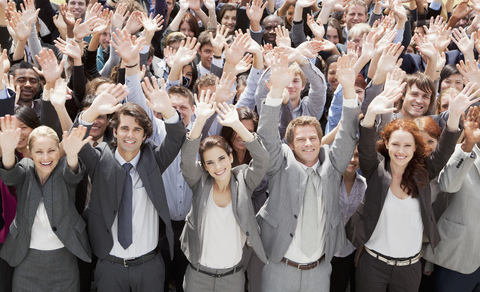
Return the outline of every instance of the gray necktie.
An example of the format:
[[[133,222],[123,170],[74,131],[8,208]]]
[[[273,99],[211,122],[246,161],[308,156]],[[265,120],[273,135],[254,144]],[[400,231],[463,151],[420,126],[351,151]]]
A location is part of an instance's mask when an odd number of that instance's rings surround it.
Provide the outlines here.
[[[302,228],[301,233],[302,237],[301,248],[302,252],[309,258],[315,251],[318,246],[317,240],[318,236],[318,203],[316,190],[313,182],[313,178],[315,174],[312,168],[307,169],[308,176],[305,191],[303,206]]]
[[[118,214],[118,240],[122,247],[126,250],[132,243],[132,222],[133,218],[132,213],[132,194],[133,190],[132,181],[129,171],[133,167],[131,163],[126,163],[122,165],[126,172],[126,176],[123,189],[122,197]]]

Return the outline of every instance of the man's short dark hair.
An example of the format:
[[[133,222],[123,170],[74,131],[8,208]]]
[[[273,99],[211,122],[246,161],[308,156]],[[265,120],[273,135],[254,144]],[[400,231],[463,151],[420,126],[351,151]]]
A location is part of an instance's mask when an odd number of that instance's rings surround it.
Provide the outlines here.
[[[109,126],[113,129],[117,129],[120,123],[120,119],[121,115],[125,115],[134,117],[137,123],[143,128],[146,138],[148,138],[152,135],[153,131],[153,124],[146,112],[142,107],[137,104],[131,102],[127,102],[116,112],[114,114],[110,122]],[[116,146],[116,141],[113,141],[111,145]],[[142,149],[144,146],[144,142],[142,142]]]

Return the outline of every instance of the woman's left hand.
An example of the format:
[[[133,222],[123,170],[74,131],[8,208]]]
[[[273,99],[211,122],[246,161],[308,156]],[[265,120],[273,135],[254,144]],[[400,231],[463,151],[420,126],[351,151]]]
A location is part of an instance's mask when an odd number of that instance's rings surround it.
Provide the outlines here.
[[[221,125],[231,127],[233,128],[239,121],[238,113],[234,105],[228,105],[228,104],[224,102],[217,105],[216,111],[218,115],[217,119]]]

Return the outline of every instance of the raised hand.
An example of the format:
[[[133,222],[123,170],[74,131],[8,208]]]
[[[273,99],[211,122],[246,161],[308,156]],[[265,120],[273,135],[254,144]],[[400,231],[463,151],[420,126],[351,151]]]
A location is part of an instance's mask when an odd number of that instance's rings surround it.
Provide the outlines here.
[[[48,99],[52,104],[55,107],[61,107],[65,106],[65,104],[67,97],[67,85],[66,81],[62,78],[58,78],[55,82],[55,86],[49,90],[48,95]]]
[[[85,17],[85,21],[86,21],[92,18],[99,18],[102,12],[102,6],[100,3],[96,3],[94,4],[89,4],[86,10]],[[107,8],[106,10],[108,10]]]
[[[313,15],[312,17],[309,13],[307,16],[307,24],[317,40],[322,40],[325,34],[325,30],[321,20],[320,18],[321,17],[317,18],[318,23],[314,20]]]
[[[210,118],[215,112],[216,106],[215,98],[215,94],[211,94],[210,90],[206,91],[202,90],[198,99],[197,96],[198,95],[194,95],[196,107],[195,106],[196,119],[200,119],[200,121],[204,122]]]
[[[110,10],[106,9],[104,10],[103,10],[99,17],[98,16],[97,21],[92,33],[93,34],[99,35],[104,33],[110,26],[110,21],[113,15],[113,11],[108,11]]]
[[[18,41],[26,42],[31,32],[31,26],[34,18],[30,18],[26,24],[24,22],[22,18],[20,13],[10,11],[10,18],[11,19],[7,20],[8,24],[14,32],[16,37]]]
[[[392,89],[399,88],[402,84],[403,83],[405,78],[406,72],[399,68],[400,67],[395,67],[392,72],[387,73],[387,75],[384,89]]]
[[[118,84],[116,85],[112,84],[107,86],[106,90],[102,91],[94,100],[92,104],[81,116],[83,120],[89,123],[93,123],[99,115],[105,115],[113,113],[119,109],[122,105],[118,103],[127,97],[129,92],[126,85]]]
[[[217,106],[216,111],[218,115],[217,118],[219,123],[224,126],[230,127],[234,128],[235,124],[239,122],[239,118],[238,113],[234,105],[228,105],[226,102],[217,104]]]
[[[236,76],[243,73],[248,71],[251,68],[252,64],[253,58],[251,54],[246,54],[241,60],[235,67],[235,73],[234,75]]]
[[[154,37],[155,32],[160,31],[163,27],[162,25],[164,21],[163,16],[159,14],[152,18],[153,14],[152,16],[151,14],[149,18],[146,13],[141,13],[140,16],[140,20],[143,26],[144,30],[144,35],[145,37],[150,39]]]
[[[267,67],[270,67],[272,65],[273,61],[274,53],[273,46],[270,44],[266,44],[262,47],[262,51],[265,63]]]
[[[202,7],[201,6],[200,0],[188,0],[190,9],[194,10],[198,10]]]
[[[468,60],[472,61],[476,60],[474,58],[473,51],[475,43],[475,38],[474,33],[476,36],[476,32],[472,33],[472,38],[469,38],[465,30],[461,27],[458,29],[454,29],[452,33],[452,38],[453,42],[457,45],[458,49],[463,53]]]
[[[67,26],[68,29],[73,29],[75,25],[75,19],[74,15],[70,12],[66,3],[62,3],[60,4],[59,5],[59,12],[63,19],[63,20]]]
[[[383,52],[387,47],[389,45],[392,43],[397,33],[395,32],[397,31],[392,30],[392,31],[385,33],[381,39],[379,40],[375,46],[375,54],[380,55],[383,53]]]
[[[58,64],[57,58],[52,50],[50,49],[43,48],[38,55],[35,56],[42,70],[41,71],[35,67],[34,68],[37,74],[42,75],[45,79],[47,83],[54,83],[56,79],[60,77],[63,71],[65,61],[63,60]]]
[[[129,34],[134,34],[138,32],[142,27],[141,17],[142,13],[139,11],[134,11],[128,18],[127,22],[124,28]]]
[[[304,42],[297,47],[296,50],[302,54],[304,56],[310,59],[313,59],[317,57],[318,52],[322,50],[327,42],[330,42],[326,40],[322,42],[314,40],[312,41]]]
[[[217,25],[215,38],[214,36],[213,38],[213,33],[209,31],[209,37],[214,51],[214,55],[219,56],[221,55],[224,47],[227,46],[227,42],[232,38],[231,34],[229,37],[229,29],[224,25]]]
[[[67,42],[60,38],[56,39],[58,40],[54,40],[55,46],[59,49],[62,54],[69,56],[75,60],[81,60],[82,53],[82,49],[78,44],[78,43],[73,40],[70,40],[70,42]]]
[[[462,120],[464,127],[465,140],[462,144],[462,148],[465,152],[469,152],[473,149],[474,145],[480,143],[480,127],[479,129],[480,121],[480,106],[474,106],[469,108],[468,115],[462,114]]]
[[[276,35],[276,39],[275,41],[277,46],[287,47],[291,47],[291,40],[289,35],[289,31],[283,26],[279,26],[275,28]]]
[[[142,87],[145,93],[147,99],[146,102],[147,106],[154,111],[162,114],[167,119],[171,117],[175,114],[175,110],[172,106],[168,95],[165,89],[165,82],[163,78],[160,80],[161,86],[160,88],[156,79],[153,75],[150,80],[146,77],[142,83]]]
[[[145,38],[143,37],[138,38],[133,37],[129,34],[126,29],[121,30],[117,29],[115,33],[111,33],[114,40],[115,41],[111,41],[112,46],[114,47],[116,51],[122,59],[125,62],[126,66],[133,66],[139,62],[139,54],[142,50],[145,43]]]
[[[5,72],[6,74],[5,69],[6,67],[8,71],[8,69],[6,65],[10,65],[4,61],[6,61],[8,62],[7,50],[5,49],[2,50],[0,45],[0,53],[1,51],[0,60],[0,73],[2,77]],[[0,84],[0,87],[4,85],[2,84]],[[2,89],[4,88],[0,88],[0,90]]]
[[[0,147],[2,150],[2,155],[6,156],[7,155],[14,155],[15,150],[20,140],[21,129],[17,127],[17,120],[15,116],[6,115],[5,117],[0,117]]]
[[[467,60],[465,63],[461,59],[460,64],[455,65],[464,78],[470,82],[473,83],[477,84],[477,88],[480,83],[480,70],[476,64],[476,62],[471,62]]]
[[[264,4],[262,0],[253,0],[251,4],[249,3],[246,4],[246,14],[250,21],[251,22],[256,23],[260,23],[264,10],[268,3],[266,1]]]
[[[455,118],[458,125],[458,120],[468,107],[474,103],[480,100],[480,97],[476,97],[480,94],[480,89],[475,91],[476,84],[469,82],[460,93],[456,96],[450,96],[449,103],[449,111],[450,113],[449,118]]]
[[[226,74],[227,73],[223,73],[219,81],[217,78],[216,84],[216,88],[215,95],[217,103],[227,102],[232,99],[235,95],[237,91],[231,91],[236,79],[234,75],[230,73]]]
[[[375,84],[380,84],[384,82],[388,72],[392,72],[392,70],[397,66],[398,68],[400,62],[399,57],[403,50],[403,45],[402,47],[400,42],[395,44],[391,44],[383,51],[382,55],[379,60],[377,69],[373,78]]]
[[[73,128],[69,134],[66,130],[63,134],[62,145],[64,150],[67,157],[76,157],[81,149],[85,145],[92,140],[92,136],[88,136],[88,137],[84,139],[85,135],[87,131],[87,127],[82,126],[84,125],[79,125],[78,128]]]
[[[356,60],[352,59],[347,56],[341,56],[337,61],[337,69],[336,76],[337,74],[337,79],[342,86],[344,90],[344,92],[347,90],[354,92],[354,85],[356,77],[355,71],[354,71],[353,67],[355,63]],[[346,95],[345,93],[344,96]]]
[[[216,7],[216,5],[215,0],[205,0],[204,3],[204,4],[208,11],[214,11]]]
[[[244,34],[240,32],[236,32],[236,36],[235,40],[231,43],[225,51],[225,61],[231,64],[236,64],[240,61],[247,50],[249,46],[251,37],[247,34]]]
[[[122,28],[126,19],[130,14],[127,10],[127,5],[124,3],[120,3],[116,5],[116,7],[115,12],[111,18],[111,26],[114,28]]]
[[[299,0],[296,2],[296,6],[298,6],[302,8],[310,7],[311,6],[315,4],[317,2],[314,0]]]
[[[174,61],[174,65],[178,65],[182,67],[188,64],[195,58],[201,43],[197,43],[196,38],[193,38],[187,37],[186,41],[182,40],[176,54],[175,55]]]
[[[381,114],[391,113],[395,111],[393,104],[402,97],[402,93],[404,86],[405,88],[406,83],[402,83],[401,87],[394,88],[390,87],[385,89],[381,94],[374,98],[368,107],[365,117],[363,125],[368,128],[374,127],[375,119],[376,115]]]
[[[172,68],[174,64],[174,60],[176,55],[176,50],[175,50],[171,47],[167,46],[164,50],[164,54],[165,60],[166,63],[169,68]]]
[[[273,57],[271,68],[270,82],[269,86],[271,87],[269,96],[273,98],[281,98],[283,91],[292,81],[294,76],[289,72],[288,67],[289,69],[288,62],[288,56],[283,53],[275,53]]]
[[[28,23],[31,19],[33,24],[35,20],[38,15],[38,11],[40,10],[39,8],[37,12],[35,8],[35,4],[34,0],[25,0],[22,2],[24,3],[20,5],[22,13],[23,22]]]

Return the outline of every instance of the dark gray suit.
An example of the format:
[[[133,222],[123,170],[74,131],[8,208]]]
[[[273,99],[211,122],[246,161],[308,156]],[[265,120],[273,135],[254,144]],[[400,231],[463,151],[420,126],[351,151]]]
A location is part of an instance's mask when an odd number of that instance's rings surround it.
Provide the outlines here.
[[[81,162],[77,175],[70,171],[65,158],[60,159],[57,166],[42,187],[36,176],[34,162],[28,158],[23,158],[12,170],[6,171],[0,160],[0,176],[5,183],[16,187],[17,201],[17,211],[15,219],[10,226],[10,231],[2,248],[0,254],[11,266],[16,267],[23,261],[29,249],[31,237],[31,230],[40,201],[43,196],[44,203],[52,229],[63,244],[74,255],[86,262],[91,262],[91,253],[84,221],[75,209],[75,187],[83,179],[84,168]]]
[[[86,144],[79,153],[79,157],[84,161],[92,182],[91,200],[84,214],[88,225],[88,229],[92,250],[99,259],[105,259],[109,254],[113,246],[113,239],[111,233],[111,229],[120,205],[126,172],[115,158],[115,152],[105,143],[101,143],[94,149],[90,144]],[[160,225],[164,228],[170,247],[171,254],[173,254],[173,233],[162,179],[161,175],[176,156],[182,145],[185,135],[185,128],[181,120],[175,124],[165,124],[167,135],[162,145],[158,146],[149,141],[141,151],[141,156],[136,169],[139,174],[148,195],[160,217]]]

